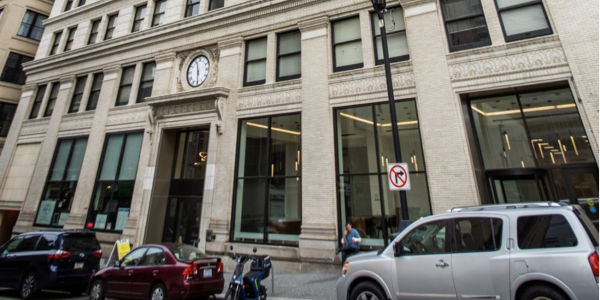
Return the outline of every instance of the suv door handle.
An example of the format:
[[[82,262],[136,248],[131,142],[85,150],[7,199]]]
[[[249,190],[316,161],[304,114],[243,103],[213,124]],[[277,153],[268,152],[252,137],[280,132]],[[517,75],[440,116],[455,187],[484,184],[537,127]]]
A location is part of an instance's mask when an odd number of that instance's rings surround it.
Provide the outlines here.
[[[443,268],[449,266],[449,264],[443,260],[439,260],[439,261],[435,263],[436,267],[440,267]]]

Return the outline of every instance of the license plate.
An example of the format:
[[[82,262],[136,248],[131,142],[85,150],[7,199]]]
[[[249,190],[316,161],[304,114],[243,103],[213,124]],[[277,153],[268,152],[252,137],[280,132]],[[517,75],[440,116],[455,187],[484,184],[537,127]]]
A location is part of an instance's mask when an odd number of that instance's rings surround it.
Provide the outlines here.
[[[203,272],[203,277],[205,278],[212,277],[212,269],[204,269]]]
[[[76,264],[75,262],[74,269],[83,269],[84,265],[84,262],[77,262]]]

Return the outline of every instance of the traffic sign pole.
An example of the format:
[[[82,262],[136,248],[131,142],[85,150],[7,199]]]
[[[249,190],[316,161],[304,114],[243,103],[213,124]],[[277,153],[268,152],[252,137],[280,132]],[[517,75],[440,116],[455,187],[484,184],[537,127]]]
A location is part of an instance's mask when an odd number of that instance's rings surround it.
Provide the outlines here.
[[[401,162],[401,155],[400,140],[399,142],[397,119],[395,107],[390,65],[388,48],[387,35],[384,18],[385,5],[385,1],[371,0],[374,8],[378,15],[384,59],[385,73],[386,77],[387,91],[391,117],[393,142],[395,151],[396,162]],[[409,212],[407,203],[406,192],[404,191],[400,191],[400,199],[402,218],[404,221],[409,220]],[[387,244],[386,240],[385,244]]]

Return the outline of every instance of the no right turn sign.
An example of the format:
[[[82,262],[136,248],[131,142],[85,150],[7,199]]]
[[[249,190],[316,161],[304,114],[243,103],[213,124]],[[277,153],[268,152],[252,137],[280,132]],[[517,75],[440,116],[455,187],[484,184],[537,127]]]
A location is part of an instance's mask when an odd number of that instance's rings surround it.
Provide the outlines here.
[[[410,185],[408,167],[407,163],[392,163],[388,165],[388,175],[389,189],[392,191],[405,191],[410,190]]]

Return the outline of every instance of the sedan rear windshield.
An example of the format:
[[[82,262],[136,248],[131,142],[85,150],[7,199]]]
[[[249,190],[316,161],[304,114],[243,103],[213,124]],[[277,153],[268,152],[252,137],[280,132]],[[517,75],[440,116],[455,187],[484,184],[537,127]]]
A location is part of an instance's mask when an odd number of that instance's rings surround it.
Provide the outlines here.
[[[177,260],[182,262],[204,257],[205,255],[200,252],[199,249],[192,246],[186,245],[182,245],[178,247],[169,247],[170,252],[172,253]]]
[[[63,240],[62,249],[66,251],[94,251],[100,249],[100,245],[98,241],[94,235],[67,235],[63,236]]]

